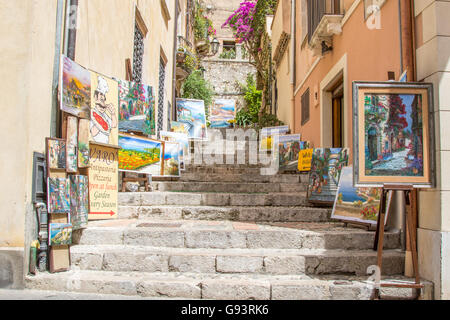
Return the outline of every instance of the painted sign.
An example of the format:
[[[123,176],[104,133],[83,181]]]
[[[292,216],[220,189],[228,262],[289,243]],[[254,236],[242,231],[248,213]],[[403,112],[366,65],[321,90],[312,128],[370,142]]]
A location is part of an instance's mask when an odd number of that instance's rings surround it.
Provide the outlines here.
[[[310,171],[311,167],[312,156],[313,154],[314,149],[310,148],[311,149],[305,149],[300,151],[298,161],[298,171],[302,171],[300,172],[306,171]]]

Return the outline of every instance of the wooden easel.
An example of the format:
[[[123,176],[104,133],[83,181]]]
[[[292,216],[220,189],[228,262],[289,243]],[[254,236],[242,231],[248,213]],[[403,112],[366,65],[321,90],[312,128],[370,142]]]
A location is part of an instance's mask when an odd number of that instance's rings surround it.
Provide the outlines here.
[[[413,271],[415,279],[415,283],[380,283],[380,287],[386,287],[409,288],[416,289],[416,294],[414,298],[417,299],[420,295],[420,291],[424,286],[420,283],[420,279],[418,265],[418,259],[416,235],[417,225],[417,190],[411,185],[384,185],[381,196],[377,227],[375,236],[374,247],[373,249],[377,251],[377,265],[379,268],[381,275],[382,265],[383,242],[384,234],[384,224],[386,212],[386,197],[388,192],[397,191],[402,191],[405,199],[407,250],[410,249],[412,256]],[[374,297],[376,299],[381,299],[379,288],[375,288]]]

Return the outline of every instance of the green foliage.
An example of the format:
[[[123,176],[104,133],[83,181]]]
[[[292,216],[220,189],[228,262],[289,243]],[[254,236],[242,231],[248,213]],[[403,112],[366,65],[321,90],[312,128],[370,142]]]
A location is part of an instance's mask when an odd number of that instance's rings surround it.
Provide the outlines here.
[[[252,124],[252,116],[245,108],[240,110],[236,113],[236,124],[239,126],[244,127],[248,126]]]
[[[239,84],[243,93],[245,102],[245,108],[249,115],[252,123],[258,123],[258,114],[261,107],[262,101],[262,91],[257,89],[255,81],[252,74],[248,74],[246,81],[246,84]]]
[[[222,52],[219,56],[220,59],[229,59],[231,60],[236,59],[236,50],[234,49],[230,49]]]
[[[186,79],[182,86],[182,98],[204,100],[206,110],[212,104],[212,100],[214,92],[211,85],[203,76],[201,70],[196,70],[189,75]]]
[[[280,120],[278,119],[276,115],[272,114],[264,113],[266,114],[263,114],[259,123],[260,127],[266,127],[281,126],[285,124]]]

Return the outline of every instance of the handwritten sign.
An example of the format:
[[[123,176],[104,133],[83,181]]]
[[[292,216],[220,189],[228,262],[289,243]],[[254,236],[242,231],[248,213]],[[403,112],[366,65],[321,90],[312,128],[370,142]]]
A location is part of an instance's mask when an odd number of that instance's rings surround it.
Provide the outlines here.
[[[314,149],[303,149],[305,150],[301,150],[299,154],[298,165],[298,170],[301,171],[310,171],[311,169],[311,164],[313,152]]]
[[[89,188],[89,201],[90,205],[89,216],[89,220],[94,220],[113,219],[117,217],[118,209],[118,150],[117,148],[94,144],[90,143],[90,148]]]

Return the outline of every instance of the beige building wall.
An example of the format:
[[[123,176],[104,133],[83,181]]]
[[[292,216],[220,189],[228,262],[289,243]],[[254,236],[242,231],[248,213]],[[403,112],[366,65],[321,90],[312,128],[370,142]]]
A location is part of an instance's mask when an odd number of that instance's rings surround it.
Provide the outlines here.
[[[447,126],[450,121],[450,30],[450,1],[415,0],[416,47],[417,77],[418,81],[430,82],[434,84],[435,116],[436,130],[437,188],[431,190],[421,191],[419,197],[419,220],[418,239],[419,261],[421,276],[426,279],[435,282],[435,299],[450,299],[450,211],[448,210],[450,203],[450,131]]]

